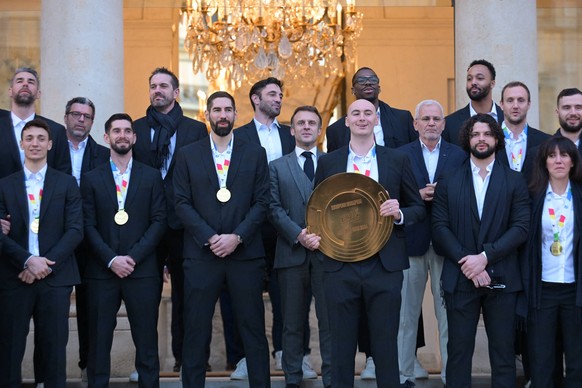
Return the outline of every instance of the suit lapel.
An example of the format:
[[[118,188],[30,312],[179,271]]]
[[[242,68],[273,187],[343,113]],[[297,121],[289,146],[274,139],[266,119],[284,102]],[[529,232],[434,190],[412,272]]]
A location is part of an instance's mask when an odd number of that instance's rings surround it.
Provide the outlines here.
[[[117,198],[116,185],[111,168],[110,163],[108,162],[99,167],[99,170],[103,184],[106,189],[107,194],[112,202],[116,204],[116,208],[118,203]]]
[[[441,138],[441,143],[440,147],[438,160],[434,176],[434,180],[437,180],[441,173],[444,169],[448,161],[449,144],[444,141]],[[428,177],[428,171],[427,173],[427,179]]]
[[[20,155],[20,149],[19,142],[15,135],[11,115],[9,111],[8,114],[1,118],[0,125],[0,129],[2,130],[3,134],[2,138],[8,141],[8,146],[10,154],[13,160],[18,162],[19,166],[21,164]]]
[[[17,202],[20,213],[20,217],[24,220],[28,228],[29,223],[28,204],[26,186],[26,178],[23,170],[18,174],[13,176],[13,185],[15,193],[16,202]],[[41,205],[42,207],[42,200]]]
[[[129,182],[124,206],[127,210],[127,204],[132,203],[136,196],[141,183],[142,175],[143,177],[142,170],[142,166],[134,161],[133,163]]]
[[[202,146],[202,151],[200,155],[201,162],[204,169],[207,173],[210,181],[217,191],[219,187],[218,177],[216,171],[216,166],[215,166],[211,148],[210,135],[207,140],[206,146]],[[232,166],[232,159],[231,161],[231,167],[229,167],[229,177]],[[234,155],[234,149],[233,152]]]
[[[313,183],[309,180],[305,174],[301,169],[297,161],[296,154],[293,152],[284,156],[290,171],[292,177],[304,201],[307,202],[313,187]]]
[[[256,144],[261,144],[260,141],[254,120],[250,120],[252,121],[245,126],[249,141]]]
[[[230,164],[228,171],[227,180],[227,188],[232,186],[232,183],[235,178],[240,166],[244,159],[244,149],[239,141],[238,143],[234,139],[233,147]],[[214,166],[213,165],[214,176],[215,174],[215,179],[218,183],[218,180]]]
[[[417,170],[422,172],[423,179],[425,184],[430,182],[429,176],[424,159],[422,147],[419,140],[412,143],[412,151],[413,149],[412,156]],[[437,169],[435,173],[435,177],[438,176],[438,171],[441,164],[441,159],[444,153],[442,149],[439,153],[439,159],[437,165]]]
[[[380,120],[382,128],[382,131],[384,135],[384,142],[386,147],[391,148],[397,148],[393,138],[393,134],[397,131],[393,128],[393,123],[396,121],[388,105],[384,103],[380,102]]]
[[[481,222],[481,226],[479,234],[479,244],[482,244],[492,224],[496,222],[499,213],[503,213],[503,209],[505,209],[505,204],[499,202],[503,199],[499,194],[499,188],[505,187],[506,183],[504,177],[503,169],[500,163],[496,161],[494,164],[490,179],[484,200]]]
[[[41,202],[40,207],[40,214],[39,216],[42,221],[47,209],[50,205],[51,199],[54,193],[55,186],[57,183],[57,178],[55,172],[51,168],[47,168],[47,170],[43,187],[43,193]]]

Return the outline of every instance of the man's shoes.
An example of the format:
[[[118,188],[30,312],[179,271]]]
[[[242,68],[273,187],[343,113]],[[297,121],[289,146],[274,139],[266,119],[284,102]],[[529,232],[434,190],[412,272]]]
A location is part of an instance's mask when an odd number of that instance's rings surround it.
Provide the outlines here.
[[[415,358],[414,369],[414,373],[415,379],[428,379],[429,375],[428,373],[420,363],[416,357]]]
[[[376,380],[375,365],[372,357],[368,357],[366,361],[365,368],[361,371],[360,376],[362,380]]]
[[[304,355],[303,359],[302,364],[303,379],[316,379],[318,376],[317,372],[314,371],[310,363],[309,356],[310,355]]]
[[[410,388],[415,387],[415,383],[409,380],[404,381],[406,382],[400,384],[400,387],[403,388]]]
[[[176,360],[174,365],[173,368],[173,372],[178,373],[181,371],[181,361]]]
[[[276,351],[274,356],[275,358],[275,370],[283,370],[282,365],[282,351],[280,350],[278,351]]]
[[[248,373],[246,361],[246,358],[242,358],[237,364],[236,368],[232,373],[230,376],[231,381],[232,380],[247,380],[248,378]]]
[[[128,381],[137,383],[139,380],[139,376],[137,371],[135,370],[130,374],[129,379],[130,380]]]

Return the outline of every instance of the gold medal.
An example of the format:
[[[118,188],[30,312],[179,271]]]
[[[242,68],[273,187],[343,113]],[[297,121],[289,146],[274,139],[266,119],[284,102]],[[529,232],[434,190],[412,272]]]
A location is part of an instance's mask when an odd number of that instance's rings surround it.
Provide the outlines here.
[[[219,201],[223,203],[225,203],[229,201],[231,197],[231,193],[227,188],[223,187],[224,188],[221,188],[217,191],[216,196]]]
[[[115,214],[114,219],[115,223],[119,225],[123,225],[128,222],[129,217],[127,213],[124,209],[121,209]]]
[[[30,228],[33,233],[38,234],[39,230],[40,222],[39,223],[39,218],[35,218],[32,223],[31,222]]]
[[[554,241],[551,245],[550,250],[552,255],[556,256],[560,256],[562,254],[563,250],[563,248],[560,242],[558,241]]]

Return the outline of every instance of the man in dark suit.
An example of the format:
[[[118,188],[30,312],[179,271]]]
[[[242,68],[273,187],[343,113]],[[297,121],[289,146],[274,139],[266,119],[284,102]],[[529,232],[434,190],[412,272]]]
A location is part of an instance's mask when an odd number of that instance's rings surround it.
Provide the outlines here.
[[[380,217],[394,217],[394,229],[389,240],[378,253],[365,260],[353,263],[346,263],[322,256],[324,267],[324,287],[331,331],[332,354],[331,363],[332,377],[331,386],[340,388],[354,386],[354,357],[356,348],[359,319],[361,314],[366,314],[370,336],[371,350],[374,357],[378,386],[389,387],[399,386],[397,339],[403,270],[409,267],[404,235],[404,224],[411,224],[422,220],[426,213],[407,156],[401,152],[376,145],[374,139],[374,128],[378,120],[375,107],[370,101],[359,99],[350,105],[345,122],[351,131],[350,144],[320,158],[314,182],[316,186],[329,176],[344,172],[360,171],[380,183],[391,197],[380,205]]]
[[[489,114],[500,124],[504,121],[503,109],[493,102],[492,90],[495,85],[496,72],[494,66],[489,62],[483,59],[472,61],[467,70],[466,91],[471,101],[467,106],[452,113],[446,117],[446,121],[445,128],[442,135],[443,139],[453,144],[460,145],[459,138],[459,132],[465,122],[471,117],[479,113]]]
[[[317,164],[317,160],[321,153],[317,148],[317,139],[321,131],[321,116],[314,106],[301,106],[296,109],[291,118],[291,133],[295,138],[296,146],[294,151],[270,163],[271,201],[269,207],[269,219],[278,232],[274,267],[277,272],[281,293],[283,319],[282,354],[282,364],[285,375],[286,387],[291,388],[299,388],[303,379],[317,377],[309,362],[309,356],[305,354],[306,343],[305,322],[308,318],[312,295],[315,299],[319,330],[319,340],[322,359],[323,386],[331,386],[331,375],[330,364],[331,348],[327,310],[323,294],[323,266],[313,250],[318,249],[320,237],[306,230],[305,214],[307,202],[313,189],[313,179]]]
[[[105,123],[105,140],[111,148],[111,162],[101,165],[83,176],[81,183],[86,237],[93,253],[87,260],[84,281],[87,291],[89,307],[89,353],[87,369],[89,387],[105,387],[109,385],[110,371],[110,354],[118,311],[123,299],[136,349],[135,365],[139,375],[140,387],[159,387],[159,368],[157,326],[159,304],[161,297],[161,283],[156,256],[156,248],[166,229],[166,207],[161,178],[156,170],[132,159],[132,148],[136,140],[131,118],[126,114],[114,114]]]
[[[447,350],[448,329],[440,282],[444,258],[435,253],[431,241],[431,207],[436,185],[443,177],[461,166],[467,157],[466,153],[458,147],[443,140],[441,136],[445,124],[443,108],[437,100],[424,100],[416,106],[414,125],[419,135],[419,140],[398,148],[408,155],[420,194],[425,204],[427,217],[421,222],[405,227],[407,248],[411,267],[404,271],[404,279],[402,289],[402,302],[398,338],[399,361],[401,382],[414,381],[415,356],[418,325],[427,280],[429,274],[436,318],[438,323],[440,354],[442,363],[441,376],[444,383],[447,358]]]
[[[380,101],[378,97],[380,92],[379,78],[373,70],[367,67],[361,67],[354,75],[352,79],[352,92],[356,99],[364,99],[369,101],[375,106],[379,119],[378,123],[374,129],[375,140],[377,144],[390,148],[397,148],[418,139],[418,135],[414,130],[412,116],[408,111],[390,107],[387,103]],[[350,130],[346,125],[344,116],[328,127],[326,131],[327,145],[328,153],[348,144],[350,139]]]
[[[252,86],[249,93],[249,97],[254,113],[254,118],[249,123],[234,130],[237,136],[251,143],[260,144],[266,151],[267,161],[270,162],[290,153],[295,149],[295,141],[288,126],[279,124],[277,118],[280,113],[283,96],[283,83],[278,79],[271,77],[266,79],[259,81]],[[267,288],[271,302],[273,318],[272,337],[274,349],[272,353],[275,358],[275,369],[282,369],[281,361],[282,353],[282,321],[280,289],[274,267],[277,234],[275,228],[266,220],[261,229],[266,261],[266,273],[268,281]],[[238,379],[246,374],[242,363],[232,374],[233,379]]]
[[[100,165],[109,162],[110,152],[108,148],[96,143],[90,134],[95,116],[95,104],[86,97],[75,97],[67,102],[65,110],[64,120],[69,147],[71,167],[72,174],[80,185],[82,175]],[[86,290],[82,283],[75,286],[75,295],[77,326],[77,330],[79,342],[79,360],[78,365],[81,370],[82,381],[86,382],[86,373],[89,341],[88,332],[88,308]],[[86,259],[90,254],[90,249],[84,241],[76,248],[75,253],[81,278],[83,278],[86,265]]]
[[[184,317],[185,329],[182,377],[184,386],[188,388],[204,386],[206,365],[206,349],[211,331],[214,308],[224,283],[230,291],[237,324],[244,347],[249,372],[248,379],[251,387],[270,387],[268,344],[265,336],[264,307],[262,296],[265,261],[259,228],[265,220],[269,198],[269,177],[265,151],[259,146],[245,141],[231,132],[237,114],[233,96],[225,92],[215,92],[208,99],[205,115],[211,126],[211,137],[181,148],[176,163],[174,179],[176,202],[176,211],[185,226],[184,247],[184,280],[185,300]]]
[[[168,228],[158,248],[158,261],[167,265],[167,271],[171,276],[172,320],[171,324],[172,344],[172,352],[175,359],[174,371],[179,373],[181,366],[182,345],[184,333],[183,318],[183,272],[182,268],[183,258],[183,226],[175,211],[174,205],[173,176],[176,152],[182,147],[209,136],[205,124],[185,116],[177,100],[180,94],[179,81],[175,74],[164,67],[154,69],[149,78],[149,94],[151,105],[147,108],[146,115],[135,122],[134,127],[137,138],[133,151],[135,160],[160,170],[166,197]]]
[[[36,118],[40,118],[49,124],[52,134],[52,147],[48,154],[48,166],[67,173],[71,173],[67,139],[65,129],[62,125],[36,114],[35,109],[35,101],[40,95],[40,84],[36,70],[24,67],[15,70],[9,90],[9,96],[11,100],[11,111],[0,110],[0,136],[7,142],[0,152],[0,179],[22,169],[24,154],[19,148],[20,134],[25,124]]]
[[[582,132],[582,92],[577,88],[568,88],[563,90],[558,94],[557,101],[557,105],[556,114],[559,120],[560,128],[557,130],[556,135],[567,137],[577,145],[579,151],[582,156],[582,143],[580,140],[580,136]]]
[[[3,237],[2,256],[0,262],[0,310],[4,312],[0,317],[0,386],[21,387],[21,368],[31,316],[35,318],[36,346],[42,347],[35,370],[42,376],[45,387],[64,387],[66,383],[66,348],[68,337],[68,324],[71,287],[81,281],[73,251],[83,238],[81,197],[74,178],[47,166],[47,154],[52,145],[50,127],[42,119],[35,119],[24,125],[21,134],[21,147],[24,151],[24,162],[23,171],[18,171],[0,181],[0,218],[11,214],[11,223],[8,235]]]
[[[449,333],[446,378],[447,387],[466,387],[471,385],[471,369],[477,326],[482,311],[489,342],[489,353],[493,387],[514,387],[516,375],[514,344],[518,294],[523,291],[518,254],[518,248],[526,240],[530,218],[529,199],[525,181],[521,175],[496,160],[495,152],[504,150],[504,134],[497,122],[489,114],[477,114],[468,120],[461,131],[462,148],[470,154],[470,158],[458,169],[437,184],[432,210],[433,227],[432,234],[435,251],[445,257],[441,280],[446,304]]]

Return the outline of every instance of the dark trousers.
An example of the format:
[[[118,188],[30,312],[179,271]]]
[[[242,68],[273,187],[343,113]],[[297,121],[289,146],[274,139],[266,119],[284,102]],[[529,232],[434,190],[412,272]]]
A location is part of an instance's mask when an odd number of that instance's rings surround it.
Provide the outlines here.
[[[446,369],[447,388],[465,388],[471,386],[472,357],[474,352],[476,331],[479,319],[482,311],[488,341],[488,346],[491,370],[492,387],[499,388],[508,387],[515,388],[516,372],[514,350],[515,329],[516,293],[506,293],[490,290],[475,290],[451,293],[445,292],[445,299],[449,332],[448,351],[448,359]]]
[[[556,355],[556,334],[558,329],[562,330],[563,346],[566,364],[566,375],[564,381],[564,387],[582,387],[582,324],[580,314],[580,307],[576,307],[576,284],[544,283],[542,284],[541,299],[540,309],[531,308],[528,318],[528,338],[531,372],[532,387],[539,388],[554,387],[553,371],[555,367]]]
[[[377,383],[379,387],[399,387],[399,375],[397,339],[401,301],[401,290],[403,279],[402,271],[390,272],[385,270],[378,258],[375,256],[367,260],[355,263],[344,263],[338,271],[324,271],[324,287],[331,331],[332,355],[331,359],[332,387],[337,388],[354,387],[354,360],[356,349],[360,314],[364,313],[367,317],[371,348],[375,363]]]

